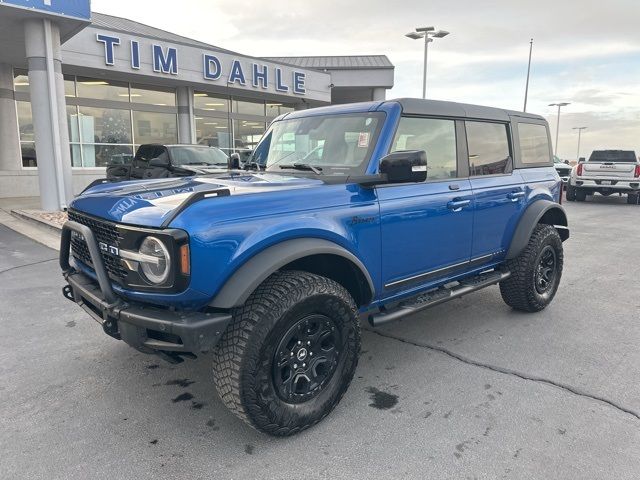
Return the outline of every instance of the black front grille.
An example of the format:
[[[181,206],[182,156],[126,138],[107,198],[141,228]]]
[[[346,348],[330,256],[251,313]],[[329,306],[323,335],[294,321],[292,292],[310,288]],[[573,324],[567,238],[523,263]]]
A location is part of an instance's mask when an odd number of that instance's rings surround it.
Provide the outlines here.
[[[122,239],[115,224],[110,222],[94,218],[69,209],[68,214],[68,219],[89,227],[95,236],[98,243],[102,243],[108,246],[119,248],[121,239]],[[120,258],[100,249],[101,254],[108,274],[116,279],[124,279],[127,275],[127,271],[123,266]],[[73,256],[80,261],[89,266],[93,266],[88,248],[85,241],[79,235],[71,235],[71,247]]]

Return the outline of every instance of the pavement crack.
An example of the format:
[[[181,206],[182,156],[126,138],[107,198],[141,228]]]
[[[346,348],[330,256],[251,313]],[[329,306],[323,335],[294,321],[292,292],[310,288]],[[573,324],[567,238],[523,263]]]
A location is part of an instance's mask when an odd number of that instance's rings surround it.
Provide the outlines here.
[[[575,395],[604,403],[619,411],[631,415],[640,421],[640,412],[623,406],[614,401],[601,396],[583,391],[576,387],[564,383],[499,366],[486,363],[469,358],[443,347],[439,346],[407,339],[382,331],[366,328],[365,330],[382,337],[394,340],[417,347],[427,349],[441,353],[466,364],[489,370],[495,372],[517,377],[524,380],[550,385]]]
[[[47,259],[35,262],[25,264],[12,267],[2,270],[0,270],[0,274],[1,274],[14,270],[39,264],[40,264],[56,260],[58,259],[58,257],[54,257],[56,258]]]

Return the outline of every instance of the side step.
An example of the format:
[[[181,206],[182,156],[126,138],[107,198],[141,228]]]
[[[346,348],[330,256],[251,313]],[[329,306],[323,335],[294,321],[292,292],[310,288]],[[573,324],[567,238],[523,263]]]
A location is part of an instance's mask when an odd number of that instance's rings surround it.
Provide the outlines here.
[[[393,321],[397,320],[405,316],[410,315],[427,308],[462,296],[472,292],[498,283],[510,276],[511,272],[495,271],[491,271],[470,278],[462,280],[452,287],[441,287],[421,294],[415,297],[400,302],[396,307],[391,310],[385,310],[368,316],[369,323],[374,327]]]

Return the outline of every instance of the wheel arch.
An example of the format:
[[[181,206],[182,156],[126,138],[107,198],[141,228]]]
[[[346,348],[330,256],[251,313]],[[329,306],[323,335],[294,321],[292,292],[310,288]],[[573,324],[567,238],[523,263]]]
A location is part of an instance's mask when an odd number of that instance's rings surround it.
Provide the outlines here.
[[[557,230],[563,242],[569,238],[569,232],[567,216],[563,207],[557,203],[545,199],[541,199],[534,202],[526,209],[519,222],[513,235],[511,243],[506,256],[507,260],[514,258],[526,247],[536,225],[541,224],[553,225]]]
[[[302,270],[330,278],[346,288],[359,306],[369,304],[375,295],[374,283],[365,265],[352,253],[343,247],[327,240],[315,238],[301,238],[284,241],[269,247],[253,256],[235,271],[209,304],[212,308],[228,309],[242,305],[261,283],[278,270]]]

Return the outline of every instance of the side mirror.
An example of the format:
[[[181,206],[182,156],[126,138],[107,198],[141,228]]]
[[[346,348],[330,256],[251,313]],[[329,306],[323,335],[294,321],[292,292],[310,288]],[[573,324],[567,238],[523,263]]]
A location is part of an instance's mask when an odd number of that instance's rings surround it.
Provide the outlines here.
[[[240,154],[236,152],[230,155],[228,159],[228,169],[231,170],[236,170],[240,169]]]
[[[578,160],[580,163],[585,162],[585,157],[579,157],[579,160]]]
[[[427,177],[427,156],[425,151],[419,150],[407,150],[403,151],[397,151],[389,154],[381,159],[379,169],[380,173],[386,175],[387,183],[416,183],[425,181]]]
[[[169,159],[165,156],[166,157],[158,157],[154,158],[149,161],[149,167],[168,168],[170,167],[170,163]]]
[[[566,165],[570,165],[570,162],[567,160],[564,161],[564,162]]]

